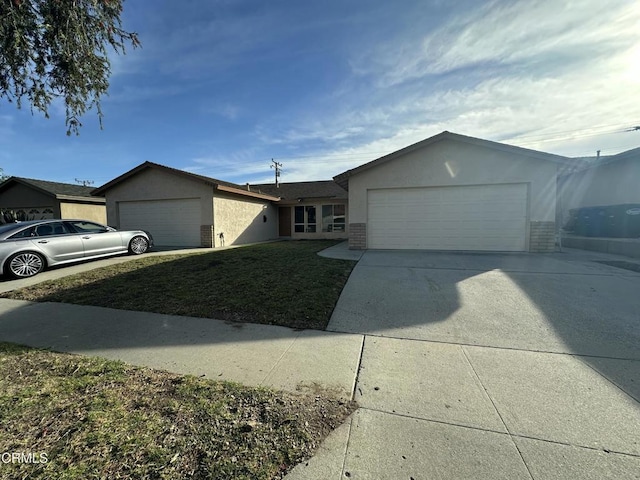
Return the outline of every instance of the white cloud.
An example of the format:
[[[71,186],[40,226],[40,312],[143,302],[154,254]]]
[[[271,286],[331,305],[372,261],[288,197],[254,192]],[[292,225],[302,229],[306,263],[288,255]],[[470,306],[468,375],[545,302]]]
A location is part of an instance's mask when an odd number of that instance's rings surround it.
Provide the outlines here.
[[[596,57],[635,41],[638,21],[638,6],[628,0],[615,5],[597,0],[577,2],[558,2],[554,0],[533,1],[493,1],[469,13],[458,16],[435,31],[421,38],[398,38],[370,52],[355,62],[359,71],[376,76],[382,85],[389,86],[430,75],[442,74],[466,68],[489,65],[504,66],[523,63],[531,67],[550,68],[555,58],[560,61],[560,66],[568,67],[574,62]]]
[[[640,124],[637,107],[640,77],[637,26],[640,22],[640,7],[636,2],[626,1],[613,4],[596,1],[566,2],[545,1],[495,1],[482,8],[458,16],[428,35],[393,38],[386,43],[375,46],[358,58],[352,59],[353,75],[347,86],[341,86],[335,107],[310,121],[305,117],[297,118],[290,130],[278,131],[262,127],[261,137],[265,143],[293,149],[303,144],[309,146],[305,154],[328,160],[311,165],[303,160],[290,161],[291,175],[297,179],[323,178],[446,130],[576,157],[595,150],[595,145],[617,146],[619,151],[637,146],[637,134],[604,136],[624,125]],[[351,153],[361,154],[352,165],[344,161],[329,163]]]

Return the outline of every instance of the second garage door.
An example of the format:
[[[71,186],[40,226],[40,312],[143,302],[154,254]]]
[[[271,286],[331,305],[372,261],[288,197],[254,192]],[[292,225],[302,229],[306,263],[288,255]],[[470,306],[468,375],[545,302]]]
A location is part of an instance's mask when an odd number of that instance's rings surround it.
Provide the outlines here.
[[[369,190],[368,198],[367,248],[377,249],[422,249],[503,251],[524,251],[526,246],[527,184],[494,185],[388,189]]]
[[[140,229],[150,231],[153,237],[155,244],[159,246],[173,246],[196,247],[200,246],[200,226],[201,222],[200,199],[175,199],[171,200],[143,201],[119,202],[119,221],[120,229]]]

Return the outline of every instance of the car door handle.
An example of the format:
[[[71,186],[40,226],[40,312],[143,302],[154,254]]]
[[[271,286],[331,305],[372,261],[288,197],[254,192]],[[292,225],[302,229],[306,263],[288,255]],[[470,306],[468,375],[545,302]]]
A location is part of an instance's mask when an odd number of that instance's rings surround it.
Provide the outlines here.
[[[49,242],[48,240],[42,240],[38,241],[38,243],[45,244]]]
[[[83,236],[82,239],[89,239],[92,237],[90,236]]]

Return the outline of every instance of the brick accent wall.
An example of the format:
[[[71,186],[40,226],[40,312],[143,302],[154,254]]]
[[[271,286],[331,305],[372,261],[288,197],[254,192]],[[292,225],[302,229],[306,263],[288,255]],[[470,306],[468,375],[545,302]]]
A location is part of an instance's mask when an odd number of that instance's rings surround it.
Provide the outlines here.
[[[214,234],[213,236],[214,230],[213,225],[201,225],[200,230],[200,238],[202,247],[207,247],[211,248],[215,246],[214,239]]]
[[[349,223],[349,249],[358,250],[363,250],[367,248],[366,241],[366,223]]]
[[[532,221],[530,224],[530,240],[529,251],[531,252],[540,253],[555,252],[555,222],[549,221]]]

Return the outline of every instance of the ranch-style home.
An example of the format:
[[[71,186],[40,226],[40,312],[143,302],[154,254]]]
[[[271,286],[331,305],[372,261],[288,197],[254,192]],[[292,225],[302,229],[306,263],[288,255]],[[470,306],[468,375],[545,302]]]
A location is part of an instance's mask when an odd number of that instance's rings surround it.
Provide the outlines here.
[[[569,158],[447,132],[437,135],[335,176],[332,181],[250,185],[238,185],[149,162],[144,163],[95,190],[94,194],[106,197],[108,224],[120,228],[142,228],[152,233],[157,245],[214,247],[280,238],[348,238],[351,249],[417,249],[548,252],[555,249],[557,180],[559,174],[575,163]]]
[[[105,198],[98,196],[92,195],[93,187],[18,177],[13,176],[0,183],[0,210],[14,212],[18,218],[40,219],[61,218],[80,218],[105,223],[106,219]]]

